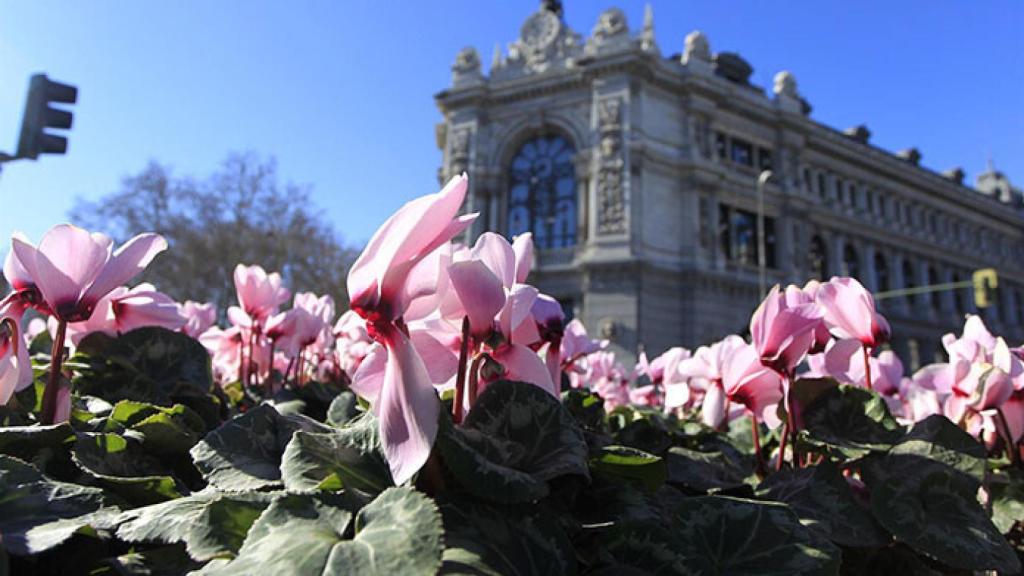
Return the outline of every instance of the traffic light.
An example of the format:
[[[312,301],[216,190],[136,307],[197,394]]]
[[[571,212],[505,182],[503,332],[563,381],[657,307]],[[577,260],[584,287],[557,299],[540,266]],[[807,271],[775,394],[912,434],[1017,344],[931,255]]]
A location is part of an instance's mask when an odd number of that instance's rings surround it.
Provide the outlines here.
[[[988,307],[996,303],[996,297],[995,292],[998,286],[998,277],[996,269],[992,268],[975,270],[972,276],[974,291],[975,304],[979,309]]]
[[[36,160],[39,154],[64,154],[67,149],[67,137],[49,132],[46,129],[55,129],[66,130],[72,127],[73,114],[67,110],[51,107],[51,103],[66,104],[74,104],[77,99],[77,87],[49,80],[45,74],[36,74],[31,79],[24,112],[16,157]]]

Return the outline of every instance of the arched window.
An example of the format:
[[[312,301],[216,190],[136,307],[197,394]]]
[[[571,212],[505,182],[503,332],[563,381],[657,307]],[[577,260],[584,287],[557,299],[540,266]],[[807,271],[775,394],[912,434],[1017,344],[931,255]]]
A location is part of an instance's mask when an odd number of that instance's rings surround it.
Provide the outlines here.
[[[859,264],[857,251],[851,244],[847,243],[844,247],[843,258],[843,266],[842,275],[854,278],[859,277]]]
[[[828,269],[826,245],[820,236],[814,235],[811,240],[808,255],[808,271],[813,278],[825,281]]]
[[[939,279],[938,274],[934,266],[929,266],[927,272],[928,284],[932,286],[939,284]],[[941,308],[941,303],[940,292],[934,291],[929,293],[929,299],[931,307],[937,310]]]
[[[575,168],[573,162],[575,151],[573,147],[565,138],[553,134],[532,139],[522,145],[513,159],[509,168],[508,221],[507,232],[510,237],[532,231],[535,244],[540,249],[567,247],[576,244],[577,218]]]
[[[885,257],[881,252],[876,252],[874,256],[874,265],[876,280],[876,292],[884,292],[890,290],[890,285],[888,265]]]

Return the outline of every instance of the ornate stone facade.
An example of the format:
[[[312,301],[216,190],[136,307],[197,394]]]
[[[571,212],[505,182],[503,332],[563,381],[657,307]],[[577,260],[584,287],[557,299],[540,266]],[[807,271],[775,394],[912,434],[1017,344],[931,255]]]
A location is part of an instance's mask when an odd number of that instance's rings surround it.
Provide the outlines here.
[[[505,55],[498,49],[485,75],[476,49],[463,49],[454,61],[452,86],[435,97],[444,119],[436,131],[443,156],[440,179],[467,170],[471,187],[466,209],[482,212],[471,237],[487,229],[508,233],[512,224],[549,236],[539,253],[533,282],[560,300],[593,330],[609,336],[627,361],[641,346],[655,354],[673,345],[694,346],[733,332],[742,333],[758,298],[756,179],[764,168],[775,173],[765,189],[766,258],[770,283],[805,282],[809,277],[851,274],[875,291],[967,280],[977,268],[996,267],[1001,275],[997,306],[981,311],[992,328],[1014,340],[1024,339],[1024,216],[1021,190],[992,168],[979,176],[977,188],[965,186],[960,168],[938,173],[921,164],[922,152],[912,147],[893,153],[874,146],[864,125],[840,131],[816,121],[792,71],[778,72],[769,90],[749,83],[751,65],[733,52],[714,53],[706,35],[695,31],[679,43],[682,54],[663,57],[654,38],[654,17],[648,7],[640,30],[631,30],[624,11],[612,8],[598,15],[590,37],[584,39],[564,25],[559,2],[549,1],[529,15]],[[963,314],[976,312],[970,289],[881,300],[897,336],[892,345],[909,364],[930,362],[941,352],[940,335],[961,326]]]

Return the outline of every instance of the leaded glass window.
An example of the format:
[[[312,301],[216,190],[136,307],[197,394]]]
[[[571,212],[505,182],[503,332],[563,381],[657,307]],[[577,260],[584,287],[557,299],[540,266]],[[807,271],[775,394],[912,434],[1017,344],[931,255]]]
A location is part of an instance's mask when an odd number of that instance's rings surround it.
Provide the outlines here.
[[[561,136],[551,135],[532,139],[523,144],[513,159],[509,170],[508,221],[507,233],[510,237],[532,231],[535,244],[539,249],[568,247],[575,244],[577,225],[577,195],[573,160],[575,152],[571,144]]]

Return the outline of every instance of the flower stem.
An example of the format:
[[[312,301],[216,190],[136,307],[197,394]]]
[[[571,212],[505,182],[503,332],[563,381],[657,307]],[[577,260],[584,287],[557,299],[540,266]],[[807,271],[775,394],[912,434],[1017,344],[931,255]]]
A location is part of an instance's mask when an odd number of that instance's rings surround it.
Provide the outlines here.
[[[756,471],[759,476],[763,476],[766,470],[766,466],[764,460],[761,450],[759,427],[755,414],[751,411],[750,416],[753,447],[756,459]]]
[[[470,407],[475,403],[478,391],[478,384],[480,367],[483,361],[490,357],[485,353],[481,353],[475,357],[470,367],[468,389],[469,401]]]
[[[41,419],[44,425],[53,425],[56,418],[58,392],[61,384],[61,370],[63,361],[64,345],[67,324],[66,320],[59,320],[58,327],[51,351],[51,360],[50,371],[43,398]]]
[[[866,346],[862,346],[865,374],[865,379],[866,387],[869,391],[873,389],[872,386],[872,381],[870,365],[869,361],[870,355],[870,349]]]
[[[793,377],[791,373],[787,373],[783,375],[786,385],[785,387],[788,401],[787,414],[787,423],[789,432],[791,436],[790,440],[793,465],[797,468],[801,468],[800,454],[798,450],[798,427],[795,412],[797,409],[792,393]]]
[[[996,413],[997,429],[1001,428],[1000,433],[1003,437],[1006,447],[1007,455],[1011,463],[1015,465],[1019,463],[1019,451],[1013,442],[1012,433],[1009,428],[1008,423],[1001,408],[997,408]]]
[[[783,428],[780,439],[780,444],[776,464],[776,471],[780,471],[783,466],[785,452],[789,435],[790,422],[791,418],[787,415],[787,419],[783,426]]]
[[[463,318],[462,327],[462,338],[458,363],[458,367],[455,394],[453,401],[453,419],[456,424],[461,423],[464,409],[463,404],[469,348],[470,332],[469,320],[468,316]]]

